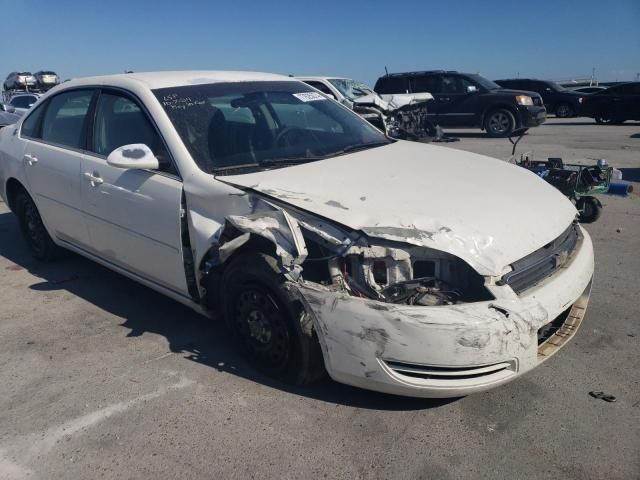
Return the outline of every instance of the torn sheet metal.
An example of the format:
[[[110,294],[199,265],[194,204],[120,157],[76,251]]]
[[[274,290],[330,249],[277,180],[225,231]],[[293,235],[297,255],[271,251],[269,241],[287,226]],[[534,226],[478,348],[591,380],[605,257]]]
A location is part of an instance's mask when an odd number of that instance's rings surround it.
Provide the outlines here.
[[[561,329],[562,342],[552,339],[538,346],[539,329],[564,313],[572,305],[584,311],[590,290],[593,261],[591,243],[587,236],[585,247],[573,261],[570,269],[564,269],[534,291],[519,297],[513,297],[506,286],[492,288],[497,300],[447,306],[423,307],[391,304],[355,297],[306,282],[294,285],[307,310],[313,313],[313,320],[325,354],[325,365],[332,378],[343,383],[396,394],[430,397],[450,397],[484,390],[504,383],[533,368],[560,348],[577,330],[572,310],[566,328]]]
[[[504,267],[522,258],[558,237],[575,218],[577,211],[558,191],[525,170],[498,160],[439,146],[399,141],[389,145],[325,160],[281,169],[218,178],[223,182],[250,189],[372,236],[436,249],[458,256],[482,275],[499,276]],[[330,185],[316,180],[325,177],[327,171],[339,172]],[[302,195],[292,195],[292,185]],[[394,168],[389,170],[389,161]]]

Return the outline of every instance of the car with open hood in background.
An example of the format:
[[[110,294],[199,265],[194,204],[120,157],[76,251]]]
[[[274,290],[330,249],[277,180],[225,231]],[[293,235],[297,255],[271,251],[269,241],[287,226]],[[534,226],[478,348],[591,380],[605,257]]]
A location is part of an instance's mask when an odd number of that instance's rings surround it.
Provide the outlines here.
[[[69,249],[179,301],[206,316],[223,318],[233,339],[252,366],[277,379],[305,384],[326,372],[337,381],[377,391],[420,397],[453,397],[486,390],[510,381],[546,361],[574,336],[582,320],[589,297],[594,266],[590,235],[576,222],[577,210],[560,192],[526,169],[480,155],[427,144],[391,139],[350,110],[297,79],[264,73],[203,71],[143,73],[87,78],[67,82],[50,92],[15,125],[0,129],[0,194],[15,214],[33,256],[43,261],[55,259],[62,249]],[[450,177],[465,188],[451,188]]]
[[[434,100],[431,93],[379,95],[364,83],[348,78],[315,76],[301,77],[295,77],[313,87],[335,100],[349,107],[379,129],[392,137],[413,140],[421,140],[433,134],[427,121],[429,102]]]
[[[445,127],[478,127],[486,131],[489,136],[498,137],[507,137],[517,130],[523,130],[540,125],[546,120],[546,112],[539,94],[527,91],[505,89],[480,75],[440,70],[396,73],[386,74],[377,80],[374,90],[380,95],[406,93],[430,92],[436,100],[429,105],[428,116],[432,123]]]

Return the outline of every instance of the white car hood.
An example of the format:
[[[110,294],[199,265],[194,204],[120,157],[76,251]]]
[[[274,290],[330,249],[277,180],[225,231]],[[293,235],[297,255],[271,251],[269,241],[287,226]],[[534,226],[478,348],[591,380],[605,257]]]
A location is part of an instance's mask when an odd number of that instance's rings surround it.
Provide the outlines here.
[[[221,181],[237,186],[251,189],[375,237],[415,244],[448,252],[464,260],[482,275],[502,275],[506,266],[540,248],[560,235],[574,219],[577,213],[571,202],[558,191],[534,174],[520,167],[489,157],[444,147],[397,140],[394,144],[306,164],[249,174],[218,177]]]

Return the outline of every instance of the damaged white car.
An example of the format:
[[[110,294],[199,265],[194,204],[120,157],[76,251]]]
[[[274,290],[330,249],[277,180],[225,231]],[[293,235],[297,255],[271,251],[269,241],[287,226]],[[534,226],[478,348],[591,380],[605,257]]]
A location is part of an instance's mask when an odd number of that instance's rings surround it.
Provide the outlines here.
[[[326,372],[337,381],[377,391],[417,397],[451,397],[486,390],[509,381],[540,364],[574,336],[587,306],[594,266],[590,236],[575,222],[577,211],[556,189],[522,168],[479,155],[440,147],[390,139],[348,109],[299,81],[278,75],[234,72],[130,73],[70,81],[49,91],[18,124],[0,130],[0,193],[18,218],[26,240],[37,259],[53,260],[62,248],[77,252],[171,297],[210,317],[220,313],[246,357],[261,371],[278,378],[306,384]]]
[[[370,123],[391,137],[399,139],[417,141],[438,135],[434,125],[427,120],[428,102],[435,99],[429,92],[379,95],[364,83],[352,79],[331,77],[295,77],[333,99],[352,109]]]

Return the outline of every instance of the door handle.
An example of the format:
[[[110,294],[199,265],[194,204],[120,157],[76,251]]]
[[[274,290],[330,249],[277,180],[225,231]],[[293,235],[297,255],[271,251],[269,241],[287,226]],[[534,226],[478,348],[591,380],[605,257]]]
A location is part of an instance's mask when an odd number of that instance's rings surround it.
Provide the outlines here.
[[[89,171],[84,173],[85,178],[87,178],[91,184],[91,185],[95,187],[96,186],[104,183],[104,180],[98,176],[95,172],[92,175]]]
[[[23,157],[23,159],[27,164],[31,166],[37,163],[38,162],[38,158],[30,154],[25,154]]]

